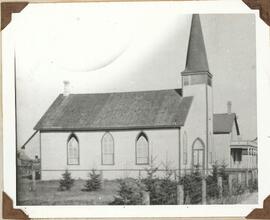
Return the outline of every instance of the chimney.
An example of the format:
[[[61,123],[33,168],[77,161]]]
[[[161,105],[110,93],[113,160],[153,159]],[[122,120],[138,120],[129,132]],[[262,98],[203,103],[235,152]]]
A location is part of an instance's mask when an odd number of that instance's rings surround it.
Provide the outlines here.
[[[64,96],[68,96],[70,93],[70,82],[66,80],[62,82],[64,83],[64,89],[63,94]]]
[[[231,111],[232,103],[233,102],[229,101],[227,103],[227,113],[229,114],[233,113]]]

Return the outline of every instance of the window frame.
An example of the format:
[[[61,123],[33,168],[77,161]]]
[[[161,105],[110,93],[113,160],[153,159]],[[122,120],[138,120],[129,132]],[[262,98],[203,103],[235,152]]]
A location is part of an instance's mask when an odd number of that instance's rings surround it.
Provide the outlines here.
[[[146,134],[144,133],[146,132],[141,131],[137,136],[135,140],[135,164],[138,165],[149,165],[150,162],[149,157],[149,140]],[[147,143],[147,162],[145,163],[140,163],[138,162],[137,147],[137,143],[141,136],[142,136],[146,139]]]
[[[238,149],[234,149],[233,152],[233,162],[236,163],[236,162],[241,163],[242,161],[242,150],[237,148]]]
[[[79,140],[76,134],[72,132],[68,137],[66,144],[67,150],[67,165],[74,166],[72,165],[78,166],[76,165],[80,165],[80,145]],[[72,138],[74,138],[76,140],[77,144],[77,149],[78,147],[77,152],[78,156],[77,163],[70,163],[69,150],[69,143]]]
[[[104,133],[101,139],[101,165],[110,166],[111,166],[115,165],[115,144],[114,139],[111,133],[107,131],[107,132]],[[112,163],[104,163],[104,149],[103,149],[104,147],[103,142],[104,138],[106,135],[110,135],[110,136],[112,140],[112,153],[108,154],[107,152],[106,155],[112,155]]]

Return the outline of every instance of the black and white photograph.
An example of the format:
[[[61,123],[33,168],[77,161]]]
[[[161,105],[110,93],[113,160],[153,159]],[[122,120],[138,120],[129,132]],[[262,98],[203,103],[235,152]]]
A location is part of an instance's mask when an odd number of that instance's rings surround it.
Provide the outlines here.
[[[162,6],[154,7],[153,3],[106,3],[60,4],[30,4],[19,14],[13,16],[14,25],[9,30],[12,40],[7,71],[13,76],[16,150],[16,206],[97,206],[216,205],[245,205],[258,204],[258,163],[260,159],[258,155],[257,104],[256,17],[254,13],[200,13],[196,11],[186,11],[176,5],[163,2]]]

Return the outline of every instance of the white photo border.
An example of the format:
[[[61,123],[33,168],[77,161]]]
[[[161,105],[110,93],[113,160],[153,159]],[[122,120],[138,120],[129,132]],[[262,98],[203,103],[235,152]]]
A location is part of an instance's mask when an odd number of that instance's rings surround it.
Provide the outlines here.
[[[184,14],[200,13],[204,14],[243,13],[251,13],[255,14],[256,20],[256,48],[257,58],[256,62],[257,70],[257,118],[258,124],[257,128],[258,134],[258,165],[259,203],[256,205],[184,205],[180,206],[176,205],[170,206],[15,206],[16,196],[16,178],[15,123],[15,102],[14,75],[9,73],[13,72],[13,50],[12,39],[6,44],[7,37],[12,36],[12,21],[5,29],[2,33],[2,55],[2,62],[3,125],[3,161],[4,165],[3,169],[4,191],[14,202],[14,208],[18,208],[24,211],[31,218],[61,218],[65,217],[78,218],[82,218],[93,217],[91,218],[104,217],[203,217],[224,217],[247,216],[254,208],[263,208],[263,201],[270,193],[269,187],[270,183],[268,155],[270,155],[269,141],[270,129],[269,125],[270,123],[270,104],[268,103],[270,91],[270,74],[269,62],[270,58],[269,51],[269,27],[259,18],[259,11],[255,10],[251,10],[241,1],[227,1],[181,2],[178,1],[174,2],[133,2],[132,4],[151,4],[156,5],[168,4],[177,5]],[[113,3],[116,4],[130,4],[127,2]],[[41,8],[43,4],[53,4],[51,3],[40,3]],[[83,4],[97,4],[88,2]],[[27,7],[32,7],[30,3]],[[70,4],[68,3],[58,3],[61,4]],[[74,4],[81,4],[83,3],[71,3]],[[107,1],[105,4],[111,4]]]

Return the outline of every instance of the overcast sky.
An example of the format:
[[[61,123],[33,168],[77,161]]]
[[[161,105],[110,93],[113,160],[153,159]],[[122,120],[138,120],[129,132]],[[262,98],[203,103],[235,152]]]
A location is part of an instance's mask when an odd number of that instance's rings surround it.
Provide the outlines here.
[[[57,96],[63,91],[63,80],[70,80],[72,93],[81,93],[147,90],[172,89],[181,87],[181,72],[185,67],[186,55],[191,19],[191,15],[182,14],[177,7],[171,7],[169,3],[164,7],[151,7],[147,4],[139,7],[131,7],[132,4],[116,4],[110,7],[106,4],[100,3],[96,4],[92,3],[81,7],[74,5],[46,4],[41,7],[37,4],[28,5],[24,10],[13,19],[15,29],[13,36],[15,43],[17,66],[17,94],[18,116],[18,144],[22,145],[33,132],[33,128],[37,122]],[[252,139],[256,137],[256,62],[255,33],[255,16],[247,14],[208,15],[203,14],[201,20],[210,70],[213,75],[214,107],[214,113],[226,112],[226,104],[228,100],[232,101],[232,111],[237,113],[242,139]]]

